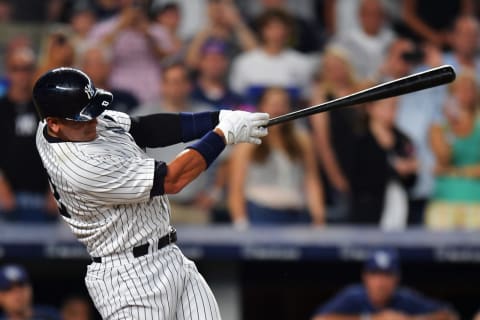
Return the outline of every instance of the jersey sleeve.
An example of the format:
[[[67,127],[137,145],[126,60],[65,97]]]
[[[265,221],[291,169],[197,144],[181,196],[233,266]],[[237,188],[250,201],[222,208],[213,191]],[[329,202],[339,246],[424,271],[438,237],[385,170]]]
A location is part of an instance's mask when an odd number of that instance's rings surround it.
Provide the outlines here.
[[[146,202],[152,197],[163,193],[163,184],[167,171],[166,163],[160,162],[156,162],[151,158],[145,158],[135,157],[131,158],[117,157],[112,156],[99,158],[91,158],[81,155],[74,159],[70,159],[64,170],[65,174],[75,189],[75,192],[87,201],[101,205],[114,205]]]
[[[112,123],[117,126],[121,126],[120,127],[127,132],[129,132],[131,127],[131,119],[129,115],[125,113],[117,111],[109,110],[105,110],[99,117],[98,119],[103,122],[104,126],[111,126]]]

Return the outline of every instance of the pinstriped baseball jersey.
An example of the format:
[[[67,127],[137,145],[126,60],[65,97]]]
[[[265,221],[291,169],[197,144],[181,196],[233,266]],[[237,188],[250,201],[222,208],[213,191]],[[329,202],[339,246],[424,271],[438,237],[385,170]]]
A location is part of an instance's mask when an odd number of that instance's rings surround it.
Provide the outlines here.
[[[163,195],[151,197],[157,190],[154,181],[160,166],[137,145],[130,133],[131,119],[127,114],[111,111],[106,111],[97,118],[97,137],[91,142],[66,142],[48,135],[45,121],[40,123],[37,132],[37,147],[48,174],[61,214],[79,240],[85,244],[90,255],[102,259],[88,266],[85,283],[95,305],[104,319],[116,320],[125,319],[154,320],[196,320],[221,319],[219,310],[213,294],[193,263],[184,256],[176,245],[172,244],[158,249],[158,239],[169,232],[170,210],[167,197]],[[134,248],[149,243],[147,254],[138,256],[133,255]]]
[[[150,198],[155,168],[155,160],[147,156],[137,144],[129,133],[131,121],[129,116],[123,113],[112,111],[106,111],[97,118],[97,139],[87,142],[66,142],[47,136],[45,121],[39,124],[36,137],[37,147],[49,177],[62,215],[75,235],[86,247],[90,255],[101,257],[123,252],[138,245],[156,239],[169,231],[170,210],[167,197],[163,195]]]

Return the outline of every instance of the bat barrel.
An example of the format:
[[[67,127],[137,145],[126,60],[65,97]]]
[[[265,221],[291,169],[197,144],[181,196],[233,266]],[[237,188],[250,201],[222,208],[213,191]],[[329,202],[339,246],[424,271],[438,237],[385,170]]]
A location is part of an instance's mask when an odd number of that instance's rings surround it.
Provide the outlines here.
[[[307,116],[318,113],[378,100],[418,91],[452,82],[456,76],[453,67],[447,65],[446,65],[387,82],[361,91],[353,94],[320,104],[296,111],[270,119],[266,127]]]

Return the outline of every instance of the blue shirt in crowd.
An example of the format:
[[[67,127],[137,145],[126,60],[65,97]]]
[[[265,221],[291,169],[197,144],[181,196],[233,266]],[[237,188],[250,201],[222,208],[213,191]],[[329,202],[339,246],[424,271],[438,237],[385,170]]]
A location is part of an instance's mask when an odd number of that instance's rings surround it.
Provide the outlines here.
[[[348,315],[374,314],[386,310],[391,310],[404,313],[410,315],[422,315],[436,312],[447,309],[447,306],[431,299],[425,297],[418,293],[406,288],[400,288],[396,290],[389,303],[383,308],[377,308],[370,303],[365,286],[359,284],[348,287],[324,305],[320,307],[316,310],[315,315],[337,314]]]

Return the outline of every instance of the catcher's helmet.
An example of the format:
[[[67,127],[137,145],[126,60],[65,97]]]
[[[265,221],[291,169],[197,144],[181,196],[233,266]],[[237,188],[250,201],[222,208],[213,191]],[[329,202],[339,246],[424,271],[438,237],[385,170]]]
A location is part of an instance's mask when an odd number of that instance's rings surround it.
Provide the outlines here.
[[[36,81],[33,90],[33,97],[34,103],[41,119],[48,117],[57,117],[77,121],[88,121],[93,119],[100,115],[109,105],[113,101],[113,96],[110,92],[100,89],[96,89],[88,76],[80,70],[62,67],[48,71]]]

